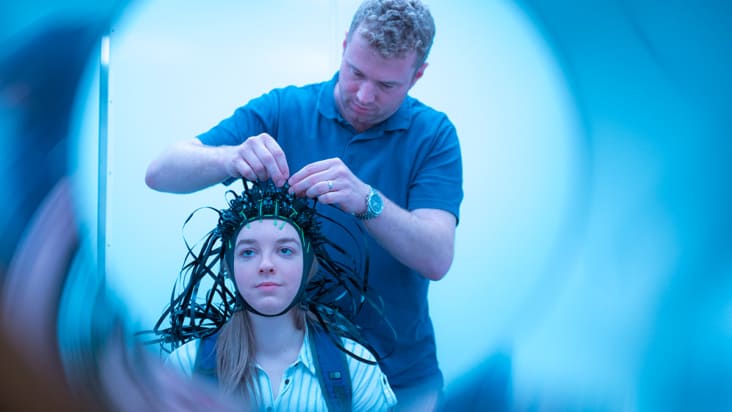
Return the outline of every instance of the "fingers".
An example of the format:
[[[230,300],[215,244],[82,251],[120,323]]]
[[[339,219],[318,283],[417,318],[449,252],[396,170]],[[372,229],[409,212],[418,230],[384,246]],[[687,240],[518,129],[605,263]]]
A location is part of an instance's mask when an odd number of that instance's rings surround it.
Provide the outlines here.
[[[237,155],[235,159],[235,167],[237,174],[251,180],[263,180],[272,179],[277,186],[282,186],[286,181],[289,176],[289,169],[284,152],[279,145],[272,137],[267,134],[259,134],[261,135],[251,137],[237,147]]]
[[[340,206],[346,192],[340,187],[337,180],[325,180],[316,183],[303,192],[295,194],[298,196],[304,196],[312,198],[317,198],[319,203],[328,204],[335,204]]]
[[[336,187],[336,182],[333,180],[325,180],[327,181],[322,181],[316,184],[312,187],[307,190],[306,193],[309,197],[319,197],[319,201],[323,201],[322,196],[328,195],[332,198],[332,194],[338,191]]]
[[[287,163],[286,157],[284,152],[276,141],[267,134],[264,140],[264,145],[267,149],[267,152],[272,156],[265,159],[267,160],[263,162],[268,170],[270,171],[270,175],[278,186],[280,186],[284,184],[289,176],[289,167]]]
[[[342,172],[338,171],[344,169],[350,172],[340,159],[334,158],[310,163],[291,176],[288,181],[290,185],[290,192],[301,196],[316,197],[328,192],[328,181],[336,180]]]
[[[317,180],[318,176],[332,167],[336,167],[336,163],[340,162],[340,159],[334,158],[314,162],[307,165],[291,176],[288,181],[291,187],[296,189],[290,191],[303,192],[308,187],[312,186],[316,182],[324,180],[324,179]]]
[[[347,213],[354,213],[363,210],[366,195],[368,191],[368,186],[352,173],[350,169],[338,157],[312,163],[307,165],[291,176],[289,180],[291,193],[312,198],[317,198],[320,203],[336,205]]]

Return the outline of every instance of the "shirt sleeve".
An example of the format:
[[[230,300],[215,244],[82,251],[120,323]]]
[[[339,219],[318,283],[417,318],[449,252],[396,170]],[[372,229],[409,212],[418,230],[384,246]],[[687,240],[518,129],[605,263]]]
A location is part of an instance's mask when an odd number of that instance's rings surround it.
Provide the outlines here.
[[[431,122],[421,121],[414,126],[414,131],[409,132],[413,135],[427,135],[432,137],[424,140],[424,145],[419,149],[414,161],[415,177],[409,190],[408,209],[412,210],[422,208],[441,209],[452,213],[459,222],[459,208],[464,196],[462,188],[463,183],[462,157],[459,141],[455,127],[445,115],[440,114]]]
[[[362,362],[349,355],[346,355],[352,382],[353,397],[352,404],[354,412],[379,411],[389,411],[396,405],[397,400],[385,374],[381,370],[378,364],[370,364]],[[375,362],[374,356],[363,346],[349,339],[344,339],[344,347],[359,357]]]
[[[172,351],[165,361],[165,364],[177,370],[186,376],[192,376],[195,364],[199,340],[192,340]]]
[[[248,138],[265,132],[277,139],[277,124],[279,105],[279,90],[274,90],[251,100],[245,105],[237,108],[231,116],[221,121],[211,129],[197,136],[202,143],[210,146],[237,145],[243,142]]]

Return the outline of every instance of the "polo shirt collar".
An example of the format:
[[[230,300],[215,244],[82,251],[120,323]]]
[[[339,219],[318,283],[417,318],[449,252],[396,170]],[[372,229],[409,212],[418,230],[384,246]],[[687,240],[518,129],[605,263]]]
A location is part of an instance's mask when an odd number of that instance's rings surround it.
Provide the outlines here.
[[[325,82],[321,90],[318,98],[317,109],[324,117],[331,119],[340,121],[347,124],[347,122],[337,109],[334,98],[334,90],[338,80],[339,73],[337,72],[329,81]],[[407,95],[397,111],[390,118],[371,129],[381,128],[385,131],[389,131],[407,129],[410,123],[411,113],[410,109],[414,99]]]
[[[334,90],[338,80],[338,72],[333,76],[329,81],[325,82],[318,97],[317,109],[324,117],[335,120],[345,121],[336,108],[334,97]]]

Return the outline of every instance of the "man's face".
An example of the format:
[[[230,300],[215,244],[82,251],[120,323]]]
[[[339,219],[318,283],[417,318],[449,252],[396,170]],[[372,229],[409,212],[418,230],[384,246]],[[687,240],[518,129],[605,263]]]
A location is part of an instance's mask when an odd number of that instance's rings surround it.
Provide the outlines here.
[[[362,36],[355,33],[349,41],[344,39],[344,51],[338,81],[334,93],[337,106],[342,116],[359,132],[363,131],[383,121],[396,112],[409,90],[423,74],[426,64],[415,70],[414,63],[416,58],[414,50],[401,58],[384,58],[376,50],[372,48]]]

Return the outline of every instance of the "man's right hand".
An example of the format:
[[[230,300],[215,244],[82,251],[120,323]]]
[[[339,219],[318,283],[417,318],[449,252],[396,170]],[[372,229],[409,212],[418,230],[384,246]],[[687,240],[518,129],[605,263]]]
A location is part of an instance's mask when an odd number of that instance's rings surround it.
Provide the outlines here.
[[[239,145],[227,148],[228,159],[226,159],[224,165],[229,176],[236,177],[243,177],[249,180],[266,180],[271,178],[277,186],[281,186],[286,182],[289,177],[289,169],[284,152],[276,141],[269,134],[264,133],[249,138]]]
[[[148,166],[145,179],[148,186],[154,190],[175,193],[190,193],[228,180],[226,179],[244,177],[250,180],[262,180],[271,179],[280,187],[289,179],[289,169],[284,152],[276,141],[268,133],[251,137],[237,146],[206,146],[196,138],[177,142],[165,150]]]

